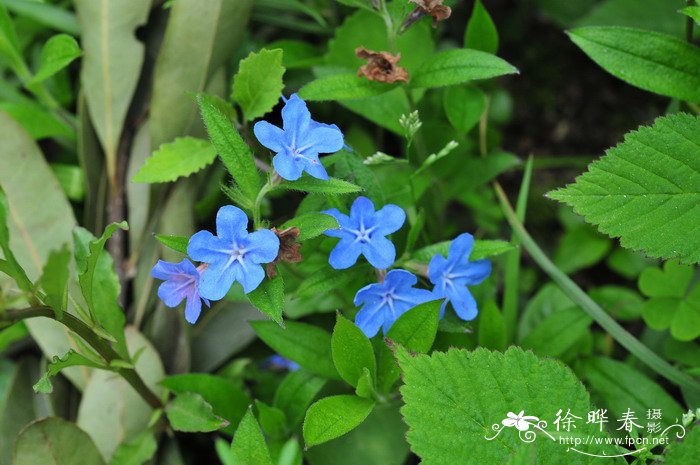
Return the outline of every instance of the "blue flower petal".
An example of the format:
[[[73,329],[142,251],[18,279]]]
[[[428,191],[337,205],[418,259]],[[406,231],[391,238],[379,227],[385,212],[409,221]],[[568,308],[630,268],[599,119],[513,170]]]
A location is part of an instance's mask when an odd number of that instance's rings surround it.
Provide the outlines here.
[[[339,130],[334,128],[320,126],[322,127],[316,127],[306,132],[303,137],[298,143],[301,147],[311,146],[316,153],[334,153],[343,148],[343,135]]]
[[[240,208],[230,205],[220,207],[216,217],[216,222],[217,236],[224,241],[234,243],[234,244],[247,236],[248,217]]]
[[[199,231],[190,238],[187,249],[188,255],[194,260],[207,263],[211,263],[218,260],[227,259],[228,256],[225,252],[220,240],[209,231]]]
[[[449,247],[448,260],[452,263],[466,263],[468,260],[474,244],[474,239],[472,235],[468,233],[463,233],[453,240]]]
[[[348,215],[341,213],[336,207],[331,209],[322,211],[321,213],[331,216],[337,220],[340,229],[327,230],[325,234],[335,237],[344,237],[340,235],[336,235],[336,233],[330,234],[326,234],[332,231],[338,232],[344,229],[352,229],[353,225]],[[352,234],[347,231],[343,232],[347,234]]]
[[[315,178],[322,180],[327,180],[330,178],[325,168],[319,160],[317,159],[313,160],[310,160],[305,163],[305,171],[310,175]]]
[[[413,286],[418,282],[418,278],[414,274],[402,269],[396,269],[389,271],[385,277],[384,283],[389,286],[399,289],[411,288]]]
[[[177,307],[187,295],[189,291],[188,280],[185,278],[178,278],[165,281],[159,286],[157,294],[159,298],[163,301],[165,305],[171,308]]]
[[[364,303],[365,304],[371,304],[382,300],[383,296],[383,288],[375,283],[365,286],[357,291],[353,302],[355,306],[359,306]]]
[[[260,144],[274,152],[278,152],[282,151],[285,145],[285,134],[282,129],[265,121],[259,121],[254,126],[253,131]]]
[[[226,295],[235,281],[240,279],[240,264],[237,262],[232,262],[226,260],[208,264],[210,265],[201,274],[199,286],[199,292],[202,297],[212,300],[220,300]]]
[[[292,94],[281,111],[283,122],[283,127],[285,132],[289,131],[292,136],[292,140],[300,140],[303,133],[308,130],[311,120],[311,116],[309,111],[305,102],[295,94]]]
[[[255,264],[272,262],[278,255],[280,243],[278,236],[270,230],[262,229],[248,235],[246,248],[248,251],[245,256],[244,260],[249,260]]]
[[[476,302],[470,291],[465,287],[460,287],[457,292],[451,292],[448,290],[449,299],[456,313],[462,320],[469,321],[473,320],[477,315],[478,311]]]
[[[382,304],[375,304],[373,305],[366,305],[356,314],[355,323],[363,332],[368,338],[374,337],[378,332],[384,321],[384,316]]]
[[[477,285],[484,281],[491,273],[491,262],[488,260],[479,260],[470,262],[465,266],[456,267],[454,275],[455,275],[453,282],[463,285]]]
[[[371,241],[363,245],[362,251],[370,264],[374,267],[380,269],[387,269],[392,265],[395,259],[396,253],[395,247],[392,242],[384,237],[378,237],[380,236],[371,238]]]
[[[247,294],[251,292],[257,288],[263,280],[265,276],[264,268],[260,265],[251,263],[246,263],[244,271],[238,278],[239,281],[242,285],[245,293]]]
[[[376,232],[383,235],[387,235],[398,231],[404,224],[406,217],[404,210],[396,205],[388,204],[375,213],[375,218]]]
[[[201,312],[201,299],[196,293],[192,292],[187,298],[185,309],[185,320],[191,324],[194,324],[197,320]]]
[[[373,202],[368,198],[360,195],[353,203],[350,210],[350,217],[358,229],[362,226],[367,229],[373,227],[375,222],[374,220],[375,210]]]
[[[283,151],[273,157],[273,165],[278,174],[285,180],[293,181],[297,180],[301,177],[303,170],[303,165],[295,160],[294,157],[285,151]]]
[[[329,258],[330,265],[335,269],[346,269],[354,265],[362,251],[361,245],[352,238],[342,238],[331,252]]]
[[[161,280],[167,280],[180,275],[183,273],[182,265],[185,261],[190,262],[186,259],[183,259],[183,261],[179,263],[173,263],[160,260],[154,266],[151,271],[151,275],[155,278]]]

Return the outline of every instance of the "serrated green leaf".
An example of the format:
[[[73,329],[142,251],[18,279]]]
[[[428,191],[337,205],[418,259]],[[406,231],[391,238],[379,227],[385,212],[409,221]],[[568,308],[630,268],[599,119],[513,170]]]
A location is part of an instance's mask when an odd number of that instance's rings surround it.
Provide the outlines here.
[[[322,329],[305,323],[290,321],[286,323],[285,328],[281,328],[277,323],[270,321],[251,321],[250,323],[256,333],[265,343],[282,356],[294,361],[311,372],[330,379],[340,379],[333,362],[331,351],[331,335]]]
[[[462,349],[451,349],[447,353],[435,352],[430,356],[422,355],[413,356],[404,348],[398,346],[396,354],[403,373],[404,385],[400,390],[405,403],[401,411],[409,427],[407,440],[424,465],[443,465],[458,460],[463,464],[506,463],[510,455],[529,445],[521,440],[515,428],[504,428],[495,440],[485,440],[497,434],[490,425],[499,425],[509,412],[524,412],[546,421],[551,425],[559,408],[584,418],[592,406],[587,391],[570,370],[560,362],[550,359],[539,359],[533,354],[512,346],[504,353],[478,349],[472,352]],[[585,456],[571,453],[556,440],[537,434],[537,465],[580,464],[593,463]],[[576,435],[606,437],[594,425],[578,421]],[[577,448],[583,452],[600,454],[606,451],[605,446],[583,444]],[[619,465],[621,461],[610,458],[610,463]],[[617,450],[608,446],[607,453]]]
[[[480,79],[486,79],[507,74],[519,73],[517,69],[502,59],[490,54],[476,50],[466,49],[454,49],[437,53],[427,60],[411,77],[410,83],[411,87],[428,88],[443,87]]]
[[[227,170],[236,182],[242,193],[248,201],[253,201],[256,197],[260,188],[260,177],[254,162],[253,154],[238,132],[232,125],[228,117],[224,115],[210,96],[201,93],[197,98],[203,120],[212,143]]]
[[[697,207],[700,203],[700,118],[681,113],[657,118],[651,127],[643,127],[627,134],[623,143],[607,151],[605,156],[591,164],[587,172],[577,178],[575,183],[549,193],[550,197],[569,205],[589,222],[597,225],[600,231],[613,237],[620,237],[621,246],[635,250],[644,250],[649,256],[670,259],[678,258],[684,263],[700,263],[700,235],[694,233],[697,223]]]
[[[299,90],[299,96],[303,99],[309,101],[320,101],[339,100],[358,99],[371,97],[382,94],[396,88],[395,85],[379,82],[371,81],[365,78],[358,77],[356,74],[334,74],[327,76],[321,77],[307,84]]]
[[[368,338],[355,324],[338,314],[332,336],[331,343],[333,361],[336,368],[341,377],[353,387],[357,387],[358,381],[363,373],[363,369],[367,368],[373,378],[376,372],[376,362],[372,346]]]
[[[157,442],[152,432],[147,430],[130,440],[119,445],[111,459],[110,465],[141,465],[151,459],[155,454],[157,450]]]
[[[13,461],[14,465],[33,465],[40,464],[71,465],[78,464],[85,465],[104,465],[105,463],[100,453],[91,439],[86,433],[74,424],[57,417],[48,417],[29,424],[18,436],[16,440]]]
[[[265,279],[254,291],[250,292],[247,296],[251,303],[262,312],[269,316],[273,321],[284,327],[283,320],[284,290],[284,281],[279,275],[274,278]]]
[[[284,223],[281,227],[282,229],[286,228],[295,227],[299,228],[299,237],[296,239],[301,242],[318,236],[330,229],[335,229],[339,228],[337,220],[329,215],[321,213],[306,213],[293,218]]]
[[[270,453],[261,430],[250,409],[243,418],[239,425],[234,437],[231,447],[234,456],[241,465],[273,465]]]
[[[262,116],[271,110],[279,100],[284,88],[283,77],[286,68],[282,65],[283,53],[281,49],[269,50],[263,48],[257,53],[252,52],[240,62],[238,71],[233,80],[231,98],[241,106],[245,121],[251,121]]]
[[[675,37],[646,30],[630,28],[598,26],[573,29],[568,32],[571,40],[583,50],[594,61],[611,74],[639,88],[664,95],[694,102],[700,102],[700,75],[697,71],[700,67],[700,48]]]
[[[284,181],[275,187],[278,189],[293,190],[315,193],[322,193],[332,195],[336,195],[360,192],[362,188],[354,184],[340,179],[332,178],[325,180],[317,179],[304,174],[299,180],[293,181]]]
[[[169,422],[173,429],[184,432],[211,432],[228,426],[229,422],[213,413],[212,406],[204,400],[201,395],[191,392],[185,392],[177,395],[166,407],[165,412]]]
[[[467,25],[464,38],[464,47],[483,51],[489,53],[494,54],[498,51],[499,37],[496,27],[491,17],[480,0],[475,0],[472,12]]]
[[[39,282],[46,295],[44,299],[47,305],[53,309],[57,319],[60,320],[62,317],[67,305],[67,288],[70,275],[69,265],[71,258],[71,252],[65,244],[61,249],[50,253]]]
[[[163,144],[150,157],[146,159],[145,163],[133,178],[132,182],[147,183],[171,182],[181,177],[188,176],[201,170],[213,162],[216,156],[216,151],[210,142],[192,137],[180,137],[169,143]]]
[[[437,333],[438,325],[440,317],[440,307],[443,300],[434,300],[416,306],[406,312],[397,319],[387,333],[386,337],[416,353],[427,353],[431,348]]]
[[[338,395],[321,399],[312,405],[307,412],[303,427],[303,434],[306,447],[311,447],[339,437],[349,432],[361,424],[371,412],[374,407],[374,402],[370,400],[351,395]]]
[[[187,247],[189,242],[189,238],[185,236],[167,235],[155,235],[156,239],[162,244],[167,247],[173,250],[181,253],[187,256]]]
[[[474,86],[452,86],[445,90],[443,96],[443,104],[446,116],[454,128],[463,133],[465,133],[477,125],[486,106],[486,97],[483,91]]]
[[[64,68],[81,55],[81,50],[74,38],[66,34],[60,34],[50,38],[44,45],[41,52],[40,62],[40,66],[37,72],[27,84],[28,85],[39,83],[52,76]]]
[[[301,421],[307,408],[316,396],[326,384],[326,380],[316,376],[304,369],[300,369],[289,373],[280,384],[274,396],[273,406],[280,409],[285,413],[288,422],[288,426],[291,430]]]
[[[72,350],[71,350],[62,357],[54,356],[48,367],[47,371],[42,376],[38,382],[33,387],[35,392],[39,392],[47,394],[53,392],[53,387],[50,378],[55,376],[65,368],[73,366],[84,366],[93,368],[106,369],[105,365],[96,362]]]

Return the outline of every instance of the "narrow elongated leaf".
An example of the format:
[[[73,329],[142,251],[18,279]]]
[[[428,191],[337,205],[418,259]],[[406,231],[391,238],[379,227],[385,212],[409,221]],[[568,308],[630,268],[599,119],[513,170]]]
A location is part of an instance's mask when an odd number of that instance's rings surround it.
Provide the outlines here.
[[[328,180],[321,180],[305,175],[297,181],[284,181],[277,186],[278,189],[293,190],[315,193],[321,193],[335,195],[359,192],[362,188],[354,184],[340,179],[332,178]]]
[[[18,43],[18,40],[14,25],[10,17],[4,4],[0,4],[0,58],[7,62],[13,70],[17,74],[24,78],[28,72]]]
[[[498,51],[499,37],[496,27],[488,12],[480,0],[475,0],[473,8],[465,31],[464,42],[465,48],[480,50],[489,53],[494,54]]]
[[[69,65],[73,61],[81,55],[81,51],[75,39],[67,34],[60,34],[50,38],[44,45],[41,52],[40,67],[28,84],[29,85],[41,82],[50,77]]]
[[[522,347],[531,349],[538,355],[546,355],[554,357],[560,356],[588,333],[588,329],[592,322],[591,318],[579,308],[575,307],[554,312],[550,315],[528,334],[521,343]]]
[[[241,106],[245,121],[251,121],[262,116],[270,111],[279,100],[284,88],[283,77],[285,69],[282,65],[282,57],[283,53],[281,49],[271,50],[263,49],[256,53],[252,52],[240,62],[238,72],[234,77],[231,98]]]
[[[336,74],[322,77],[321,77],[307,84],[299,90],[299,96],[308,101],[318,101],[360,99],[379,95],[394,89],[396,85],[373,81],[359,77],[355,74]]]
[[[700,6],[689,6],[682,9],[678,11],[693,19],[697,25],[700,25]]]
[[[13,464],[18,465],[32,465],[41,464],[64,465],[104,465],[105,463],[94,443],[88,435],[76,425],[60,418],[54,417],[49,417],[32,423],[20,433],[16,440]]]
[[[181,253],[187,256],[187,249],[189,238],[185,236],[165,235],[155,235],[156,239],[162,244],[167,247],[173,250]]]
[[[282,225],[282,228],[297,227],[299,230],[299,237],[296,239],[301,242],[318,236],[322,234],[327,230],[332,229],[337,229],[338,225],[337,220],[329,215],[318,213],[306,213],[298,216],[289,220]]]
[[[549,193],[549,197],[570,205],[589,222],[597,225],[600,231],[613,237],[619,237],[623,247],[644,251],[652,257],[671,259],[679,258],[683,263],[700,263],[700,235],[696,234],[697,218],[700,211],[700,118],[682,113],[658,118],[651,127],[643,127],[627,134],[623,143],[607,151],[604,157],[590,165],[588,171],[577,178],[575,183]]]
[[[268,278],[263,281],[260,286],[247,295],[250,301],[254,306],[267,315],[275,322],[283,326],[282,320],[282,316],[284,300],[284,281],[280,275],[272,279]]]
[[[321,399],[312,405],[307,412],[303,426],[303,436],[307,447],[318,445],[346,434],[361,424],[371,412],[374,406],[374,401],[351,395],[338,395]]]
[[[75,4],[82,32],[81,42],[84,50],[81,75],[90,116],[105,153],[108,176],[113,180],[116,174],[116,154],[126,115],[138,82],[145,52],[144,43],[136,39],[135,30],[146,22],[150,8],[151,1],[134,0],[112,1],[77,0]]]
[[[3,3],[9,10],[18,15],[26,17],[55,30],[67,33],[73,36],[80,36],[80,29],[74,13],[71,11],[60,6],[49,3],[42,3],[33,1],[21,0],[3,0]]]
[[[134,177],[132,182],[158,183],[174,181],[180,177],[188,176],[201,170],[213,162],[216,156],[216,151],[210,142],[192,137],[176,138],[173,142],[161,145],[153,155],[146,159],[145,163]]]
[[[371,343],[361,330],[353,323],[338,314],[335,327],[332,336],[331,342],[333,362],[341,377],[353,387],[357,386],[359,378],[363,375],[363,369],[367,369],[373,379],[376,373],[376,362]]]
[[[168,420],[173,429],[184,432],[208,432],[217,430],[227,426],[229,422],[213,413],[212,406],[204,400],[204,398],[198,394],[191,392],[186,392],[176,396],[165,409]]]
[[[241,421],[235,434],[231,447],[234,456],[240,464],[251,465],[273,465],[270,453],[261,430],[250,409]]]
[[[479,79],[486,79],[507,74],[518,73],[517,69],[502,59],[490,54],[476,50],[466,49],[455,49],[437,53],[419,68],[412,77],[410,83],[411,87],[426,87],[431,88],[448,86]]]
[[[578,46],[593,60],[611,74],[637,87],[663,95],[700,103],[700,75],[697,71],[700,67],[700,48],[675,37],[646,30],[629,28],[600,26],[577,28],[568,32],[571,39]]]

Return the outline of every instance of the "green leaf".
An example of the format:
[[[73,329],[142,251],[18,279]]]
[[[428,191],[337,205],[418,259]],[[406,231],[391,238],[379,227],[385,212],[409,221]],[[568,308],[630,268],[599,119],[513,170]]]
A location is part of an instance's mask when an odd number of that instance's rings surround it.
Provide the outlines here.
[[[443,104],[446,116],[454,128],[463,133],[465,133],[477,125],[486,106],[486,96],[480,89],[474,86],[452,86],[445,90],[443,94]]]
[[[396,320],[387,333],[386,337],[414,352],[419,353],[427,353],[431,348],[437,333],[438,326],[440,315],[440,307],[443,300],[436,300],[423,303],[407,311]]]
[[[8,13],[4,4],[0,4],[0,58],[7,63],[20,78],[24,78],[29,74],[20,49],[17,36],[13,22]]]
[[[275,187],[278,189],[293,190],[316,193],[322,193],[332,195],[336,195],[360,192],[362,188],[354,184],[340,179],[332,178],[325,180],[317,179],[304,174],[299,180],[293,181],[284,181]]]
[[[473,249],[469,257],[471,261],[492,257],[514,250],[515,246],[509,242],[498,240],[475,240]],[[444,241],[424,247],[414,252],[410,260],[422,263],[428,263],[436,253],[447,257],[451,241]]]
[[[6,195],[0,186],[0,249],[2,249],[4,259],[2,263],[1,271],[13,279],[22,290],[28,292],[32,289],[32,284],[23,268],[17,260],[10,246],[10,234],[8,226],[8,220],[11,214]]]
[[[198,394],[191,392],[185,392],[177,395],[166,407],[165,410],[169,423],[174,430],[184,432],[211,432],[228,426],[229,422],[213,413],[212,406],[204,400],[204,398]]]
[[[700,102],[700,75],[697,71],[700,67],[700,48],[675,37],[646,30],[630,28],[600,26],[577,28],[568,32],[571,39],[578,46],[592,59],[609,73],[639,88],[663,95],[694,102]]]
[[[314,238],[322,234],[329,229],[338,229],[339,226],[337,220],[329,215],[313,212],[315,213],[306,213],[293,218],[284,223],[280,228],[284,229],[292,227],[297,227],[299,230],[299,237],[296,239],[301,242]]]
[[[681,13],[693,19],[696,24],[700,26],[700,6],[689,6],[679,10]]]
[[[151,157],[147,158],[145,163],[133,178],[132,182],[145,183],[173,182],[180,177],[188,176],[201,170],[213,162],[216,156],[216,151],[210,142],[192,137],[180,137],[169,143],[161,145]]]
[[[554,262],[562,272],[569,274],[593,266],[603,260],[610,250],[612,246],[611,240],[600,234],[593,228],[586,224],[582,224],[577,227],[567,230],[560,240],[554,256]]]
[[[173,250],[181,253],[187,256],[187,247],[189,242],[189,238],[185,236],[167,235],[154,235],[158,241],[165,246]]]
[[[355,152],[350,152],[343,150],[335,154],[325,158],[327,159],[334,158],[333,165],[335,169],[335,176],[350,181],[362,188],[363,194],[378,204],[384,204],[385,202],[382,184],[375,173],[369,166],[364,163],[365,159]]]
[[[84,91],[92,122],[105,153],[107,171],[110,182],[114,183],[117,167],[117,151],[126,116],[140,76],[145,54],[145,44],[137,38],[135,32],[138,27],[146,23],[150,9],[150,3],[137,0],[118,2],[96,2],[92,0],[76,0],[75,5],[81,27],[81,43],[83,47],[84,57],[82,61],[81,78],[82,82],[95,84],[85,86]]]
[[[37,72],[27,84],[30,85],[41,82],[52,76],[67,66],[81,55],[81,50],[74,38],[66,34],[60,34],[50,38],[44,45],[41,52],[40,66]]]
[[[66,121],[54,114],[48,111],[42,106],[30,100],[17,103],[9,102],[0,102],[0,110],[4,111],[20,124],[33,138],[38,140],[50,137],[62,136],[72,140],[75,139],[75,132]]]
[[[558,357],[575,344],[584,336],[588,334],[589,328],[592,322],[591,318],[579,308],[575,307],[554,312],[546,318],[525,337],[521,342],[522,347],[532,349],[537,355],[546,355],[554,357]]]
[[[412,450],[422,459],[421,463],[428,465],[454,463],[458,459],[463,465],[506,463],[510,455],[530,445],[520,440],[516,428],[503,428],[495,440],[485,440],[497,434],[491,425],[500,425],[507,413],[525,411],[525,415],[534,415],[551,425],[559,409],[570,409],[573,414],[585,418],[591,406],[587,391],[570,370],[560,362],[552,359],[539,359],[531,353],[512,346],[504,353],[478,349],[471,352],[463,349],[451,349],[447,353],[435,352],[430,356],[422,355],[413,356],[403,348],[398,347],[396,354],[403,373],[404,384],[400,391],[405,403],[401,411],[409,428],[407,438]],[[573,463],[571,453],[556,440],[537,434],[537,465]],[[600,433],[595,425],[579,421],[576,425],[576,435],[605,437],[605,433]],[[612,452],[615,448],[589,444],[577,448],[586,453]],[[588,463],[585,459],[573,460],[577,463]]]
[[[478,333],[478,338],[479,346],[489,349],[496,350],[504,350],[506,346],[506,336],[503,316],[496,303],[492,300],[488,300],[479,310]]]
[[[153,458],[157,450],[157,442],[152,432],[147,429],[132,439],[119,445],[111,459],[110,465],[141,465]]]
[[[301,421],[307,408],[316,396],[326,384],[326,380],[318,377],[303,369],[288,373],[275,392],[273,406],[283,411],[287,419],[289,428],[292,429]]]
[[[664,451],[663,461],[664,465],[683,465],[693,463],[700,454],[700,428],[694,427],[688,432],[686,438],[681,442],[672,442]]]
[[[296,291],[296,295],[300,297],[316,297],[325,293],[330,292],[336,289],[340,289],[352,282],[358,275],[358,270],[353,270],[353,272],[341,273],[330,272],[326,273],[315,273],[305,279],[299,286]]]
[[[321,399],[312,405],[307,412],[303,426],[303,436],[307,448],[323,443],[341,436],[349,432],[361,424],[371,412],[375,404],[370,400],[351,395],[338,395]]]
[[[286,423],[286,418],[284,412],[276,407],[272,407],[257,399],[255,403],[258,413],[259,422],[264,432],[269,436],[276,439],[282,438],[287,434]]]
[[[21,432],[16,440],[13,464],[20,465],[52,464],[57,465],[105,465],[104,461],[95,445],[88,435],[74,424],[57,417],[49,417],[32,423]]]
[[[466,48],[484,51],[495,55],[498,49],[499,39],[498,33],[495,25],[492,19],[480,0],[476,0],[465,32],[464,41],[464,47]]]
[[[665,33],[678,37],[684,37],[684,25],[675,10],[685,4],[685,0],[644,0],[642,9],[638,0],[605,0],[600,2],[593,2],[593,6],[589,4],[587,13],[563,25],[568,26],[572,24],[578,26],[623,26]]]
[[[237,184],[245,198],[250,201],[254,201],[260,188],[260,177],[256,167],[252,153],[238,132],[232,125],[228,117],[223,114],[210,96],[200,94],[197,98],[202,116],[210,138],[226,168]]]
[[[332,357],[336,368],[341,377],[352,386],[356,387],[359,379],[363,373],[363,369],[366,368],[370,371],[372,378],[376,373],[376,362],[371,343],[365,334],[356,325],[345,318],[341,315],[337,314],[336,322],[331,339]]]
[[[83,366],[101,369],[108,369],[105,365],[96,362],[72,350],[71,350],[60,358],[58,356],[54,356],[48,367],[47,371],[42,376],[38,382],[33,387],[35,392],[39,392],[49,394],[53,392],[53,387],[50,378],[55,376],[65,368],[75,366]]]
[[[519,73],[517,69],[502,59],[490,54],[476,50],[466,49],[454,49],[436,53],[419,69],[413,75],[410,81],[411,87],[425,87],[429,88],[449,86],[479,79],[486,79],[507,74]]]
[[[197,0],[176,0],[169,12],[164,36],[158,52],[153,77],[153,93],[150,109],[150,129],[153,147],[171,141],[177,136],[190,135],[199,130],[197,123],[197,108],[186,94],[203,92],[214,74],[226,66],[244,38],[253,0],[211,0],[204,2]],[[222,85],[222,95],[225,90]]]
[[[231,447],[234,456],[241,465],[271,465],[273,464],[268,447],[258,424],[250,409],[241,421],[235,434]]]
[[[234,433],[236,424],[240,421],[250,403],[250,398],[235,382],[223,377],[200,373],[190,373],[169,376],[159,383],[176,394],[183,394],[187,392],[192,392],[200,395],[213,409],[214,414],[227,420],[231,425],[222,430],[230,435]]]
[[[359,99],[371,97],[382,94],[396,88],[396,85],[373,81],[359,77],[355,74],[334,74],[319,78],[303,86],[299,91],[299,97],[308,101],[321,101],[338,100]]]
[[[270,49],[280,49],[283,51],[282,64],[287,69],[292,69],[307,68],[322,63],[322,59],[320,50],[312,44],[306,42],[301,40],[285,39],[281,39],[268,44],[267,47]]]
[[[82,170],[79,166],[67,164],[56,163],[52,163],[51,168],[58,181],[67,197],[72,200],[82,202],[85,196],[85,183],[84,174]]]
[[[284,282],[281,276],[279,275],[274,278],[267,278],[253,291],[246,295],[251,303],[262,312],[269,316],[273,321],[284,327],[283,318],[284,294]]]
[[[70,275],[69,265],[71,258],[71,252],[65,244],[61,249],[50,253],[39,282],[46,295],[44,299],[47,305],[53,309],[58,320],[62,319],[63,313],[67,307],[67,288]]]
[[[620,237],[621,246],[635,250],[644,250],[649,256],[670,259],[678,258],[684,263],[700,263],[700,235],[693,234],[697,224],[695,210],[700,201],[700,118],[681,113],[657,118],[652,127],[643,127],[627,134],[623,143],[607,151],[605,156],[591,164],[587,172],[577,178],[575,183],[549,193],[548,196],[571,206],[589,222],[597,225],[600,231],[613,237]]]
[[[251,121],[262,116],[272,110],[279,100],[284,88],[283,77],[286,68],[282,65],[283,53],[281,49],[269,50],[263,48],[257,53],[252,52],[244,59],[240,61],[239,70],[233,78],[231,99],[240,105],[245,121]]]
[[[311,372],[323,377],[331,379],[340,379],[333,362],[331,351],[331,335],[322,329],[312,325],[300,322],[288,321],[283,329],[277,323],[270,321],[255,321],[250,323],[256,333],[265,343],[282,356],[297,363]]]

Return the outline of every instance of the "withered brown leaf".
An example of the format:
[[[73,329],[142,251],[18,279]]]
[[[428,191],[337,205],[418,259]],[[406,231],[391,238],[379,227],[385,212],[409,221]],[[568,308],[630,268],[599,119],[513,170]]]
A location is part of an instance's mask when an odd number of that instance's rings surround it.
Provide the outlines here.
[[[278,237],[280,241],[280,245],[277,257],[271,262],[266,265],[266,273],[269,278],[274,278],[277,274],[277,263],[282,262],[295,263],[300,262],[303,258],[300,252],[301,244],[297,242],[300,232],[297,227],[292,227],[281,230],[273,227],[271,229]]]
[[[424,16],[428,15],[433,18],[432,25],[433,28],[437,27],[438,22],[448,19],[451,14],[451,8],[448,6],[442,5],[443,0],[408,0],[418,6],[410,13],[402,26],[401,30],[404,31],[415,22]]]
[[[401,57],[400,53],[395,56],[385,51],[379,52],[368,50],[363,47],[358,47],[355,51],[357,57],[362,59],[367,60],[367,64],[360,67],[358,71],[358,76],[364,76],[369,80],[388,83],[393,83],[397,81],[407,82],[409,76],[407,70],[397,64]]]

